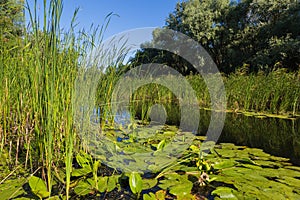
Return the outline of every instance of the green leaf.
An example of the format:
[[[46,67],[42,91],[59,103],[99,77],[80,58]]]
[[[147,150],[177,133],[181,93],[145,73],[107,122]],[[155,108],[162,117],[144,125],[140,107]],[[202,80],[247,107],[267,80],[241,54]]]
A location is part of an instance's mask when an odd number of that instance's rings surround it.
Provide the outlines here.
[[[223,199],[237,199],[237,198],[233,193],[234,190],[232,188],[224,187],[216,187],[218,188],[211,193],[212,195],[216,195]]]
[[[176,196],[185,197],[191,196],[190,195],[193,185],[193,183],[191,182],[186,182],[185,184],[181,184],[173,186],[170,189],[170,193]]]
[[[108,178],[109,177],[106,176],[102,177],[98,177],[98,186],[99,192],[105,192],[107,190]]]
[[[195,153],[199,154],[200,152],[200,151],[199,147],[195,146],[196,145],[191,145],[189,148],[191,149],[193,153]]]
[[[79,182],[74,189],[74,192],[78,195],[84,196],[85,195],[89,194],[93,189],[93,188],[90,184],[83,180],[79,181]]]
[[[31,176],[33,177],[30,177],[29,181],[29,185],[31,189],[34,194],[41,198],[44,198],[49,197],[50,193],[48,192],[47,187],[45,183],[41,178],[35,176]]]
[[[112,175],[114,176],[110,176],[108,177],[107,186],[107,192],[109,192],[113,190],[117,187],[118,183],[118,178],[119,180],[120,175]]]
[[[225,161],[214,164],[214,169],[221,169],[228,168],[232,167],[236,165],[236,162],[233,160],[225,160]]]
[[[162,150],[166,145],[166,141],[164,138],[163,140],[159,142],[157,146],[157,150]]]
[[[144,200],[156,200],[156,198],[155,194],[151,193],[147,194],[144,194],[143,197]]]
[[[14,179],[9,179],[4,182],[1,184],[0,185],[0,195],[1,199],[12,199],[15,197],[23,195],[26,195],[26,193],[23,189],[22,191],[22,185],[26,183],[27,181],[25,178],[21,177],[20,178]]]
[[[144,179],[142,180],[143,184],[142,189],[144,190],[152,188],[157,185],[157,181],[158,183],[157,179]]]
[[[139,194],[142,190],[142,188],[143,184],[142,179],[139,173],[135,172],[132,172],[129,177],[129,183],[131,190],[134,194]]]
[[[72,176],[77,177],[81,176],[85,176],[90,173],[92,172],[92,170],[90,166],[86,166],[85,168],[75,169],[72,170]]]
[[[80,153],[76,155],[76,160],[79,165],[83,168],[87,168],[87,167],[91,168],[90,164],[91,160],[91,156],[86,153],[82,151]]]
[[[245,164],[257,164],[255,162],[248,158],[240,158],[242,159],[238,159],[235,161]]]

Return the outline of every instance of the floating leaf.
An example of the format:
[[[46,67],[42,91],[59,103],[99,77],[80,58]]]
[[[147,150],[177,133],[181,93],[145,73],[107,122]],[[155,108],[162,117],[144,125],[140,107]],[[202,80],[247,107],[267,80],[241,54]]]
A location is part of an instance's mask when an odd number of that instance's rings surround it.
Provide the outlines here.
[[[49,197],[50,193],[48,192],[47,187],[45,183],[41,178],[35,176],[31,176],[33,177],[30,177],[29,181],[29,185],[30,187],[32,192],[37,196],[41,198],[44,198]]]
[[[225,161],[217,163],[213,165],[214,169],[220,169],[229,168],[235,166],[236,164],[235,160],[225,160]]]
[[[170,186],[170,190],[169,192],[174,195],[177,196],[181,197],[181,198],[185,197],[189,197],[192,195],[190,194],[193,186],[193,183],[191,182],[187,182],[184,184],[175,185],[171,187]]]
[[[242,158],[240,159],[236,159],[236,161],[244,164],[257,164],[249,158]]]
[[[143,184],[142,189],[144,190],[152,188],[157,185],[157,181],[158,183],[157,179],[143,179],[142,182]]]
[[[234,190],[232,188],[224,187],[216,187],[218,188],[211,193],[212,195],[216,195],[223,199],[238,199],[233,193]]]

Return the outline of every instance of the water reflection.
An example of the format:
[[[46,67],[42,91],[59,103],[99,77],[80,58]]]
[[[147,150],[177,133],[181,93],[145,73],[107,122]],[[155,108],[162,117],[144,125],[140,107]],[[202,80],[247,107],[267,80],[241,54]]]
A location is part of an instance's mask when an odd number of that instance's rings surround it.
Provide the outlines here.
[[[293,163],[300,166],[300,118],[292,120],[290,119],[268,118],[259,118],[252,116],[246,116],[242,114],[232,113],[227,113],[224,127],[221,135],[217,143],[233,143],[237,145],[242,145],[254,148],[262,148],[264,151],[273,155],[290,158]],[[158,103],[164,107],[166,114],[166,119],[163,115],[163,121],[170,125],[180,125],[180,113],[181,111],[179,105],[173,102],[172,104],[167,102]],[[131,109],[131,113],[135,113],[135,118],[141,119],[147,121],[149,121],[151,117],[151,107],[159,102],[152,102],[154,103],[142,104],[137,104]],[[211,111],[200,109],[200,119],[197,133],[200,135],[206,135],[211,119]],[[131,117],[128,110],[126,110],[116,113],[115,120],[116,124],[129,125]],[[98,109],[94,114],[99,116]],[[160,116],[152,116],[152,118],[156,118]],[[188,117],[193,118],[193,116],[189,116]]]
[[[224,127],[221,135],[217,143],[221,143],[223,142],[263,149],[264,151],[273,155],[290,158],[293,163],[300,166],[300,118],[292,120],[290,119],[268,118],[259,118],[252,116],[246,116],[242,114],[232,113],[227,113]],[[163,103],[164,104],[167,115],[166,123],[170,125],[179,125],[180,121],[180,110],[177,104]],[[211,111],[200,109],[200,119],[198,133],[200,135],[206,135],[211,119]],[[137,109],[137,116],[141,118],[142,108],[144,106],[150,106],[148,105],[140,105],[136,107]]]

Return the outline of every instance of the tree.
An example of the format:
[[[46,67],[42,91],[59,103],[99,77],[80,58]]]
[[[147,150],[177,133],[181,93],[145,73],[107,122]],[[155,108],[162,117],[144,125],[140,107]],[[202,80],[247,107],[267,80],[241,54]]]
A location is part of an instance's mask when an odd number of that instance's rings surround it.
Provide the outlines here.
[[[254,72],[260,70],[268,71],[273,70],[279,67],[285,67],[292,71],[299,69],[300,63],[299,43],[300,39],[300,2],[293,0],[273,0],[269,1],[257,0],[245,0],[238,3],[233,1],[225,0],[191,0],[177,4],[174,12],[170,14],[166,22],[165,28],[167,28],[184,33],[200,43],[207,51],[211,56],[217,65],[220,71],[227,73],[233,72],[243,66],[250,66],[248,70]],[[170,55],[166,52],[161,52],[154,49],[147,49],[143,48],[133,60],[135,65],[141,63],[154,61],[169,64],[169,65],[186,74],[193,72],[190,65],[182,59]],[[153,43],[163,43],[171,38],[162,37],[162,31],[157,31],[153,36]],[[174,42],[178,41],[175,36],[173,38]]]
[[[13,37],[22,35],[22,27],[24,23],[23,4],[24,4],[23,0],[0,0],[0,24],[1,40],[5,39],[6,40]]]

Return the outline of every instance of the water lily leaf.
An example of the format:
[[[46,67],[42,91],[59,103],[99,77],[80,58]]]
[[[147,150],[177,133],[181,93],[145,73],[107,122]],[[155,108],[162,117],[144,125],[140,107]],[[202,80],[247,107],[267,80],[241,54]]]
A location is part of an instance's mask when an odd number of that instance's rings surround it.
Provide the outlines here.
[[[236,159],[236,161],[244,164],[257,164],[249,158],[242,158],[240,159]]]
[[[284,161],[285,162],[291,160],[288,158],[286,158],[274,156],[270,156],[270,160],[279,161]]]
[[[191,145],[189,148],[191,149],[193,153],[195,153],[199,154],[200,152],[200,151],[199,147],[195,146],[196,145]]]
[[[292,186],[299,187],[300,185],[300,180],[292,177],[285,176],[280,179],[278,179],[278,181],[286,184]]]
[[[275,167],[276,166],[281,167],[282,165],[273,161],[265,160],[255,160],[255,163],[261,166],[270,167]]]
[[[221,143],[220,145],[222,149],[233,149],[231,150],[235,149],[238,149],[239,147],[232,143]]]
[[[143,179],[142,182],[143,184],[142,189],[144,190],[152,188],[157,185],[158,182],[157,179]]]
[[[285,168],[279,168],[278,171],[280,176],[285,176],[296,177],[300,177],[300,172],[298,171]]]
[[[265,153],[262,149],[252,148],[247,148],[242,151],[246,151],[250,154],[254,156],[261,157],[265,157],[269,158],[271,155],[267,153]]]
[[[89,194],[93,189],[93,188],[90,184],[83,180],[81,180],[81,182],[80,180],[74,189],[74,192],[78,195],[84,196],[85,195]]]
[[[174,195],[182,198],[183,197],[191,197],[191,194],[190,193],[193,186],[193,183],[191,182],[187,182],[184,184],[175,185],[171,187],[170,186],[170,190],[169,192]]]
[[[33,193],[38,196],[38,197],[43,198],[49,197],[50,193],[48,192],[47,187],[45,183],[41,178],[35,176],[31,176],[33,177],[30,177],[29,182],[30,187]]]
[[[216,187],[218,188],[211,193],[212,195],[216,195],[220,197],[222,199],[239,199],[233,194],[234,190],[232,188],[224,187]]]
[[[248,164],[242,164],[241,166],[251,169],[257,170],[261,170],[263,168],[261,167],[256,165]]]
[[[296,166],[286,166],[285,168],[298,171],[300,172],[300,167]]]
[[[263,182],[267,182],[270,181],[266,178],[258,174],[254,171],[252,172],[254,173],[250,173],[244,174],[243,178],[248,179],[246,180],[250,180],[250,182],[252,182],[257,185],[260,181],[261,182],[264,184]]]
[[[131,190],[134,194],[137,194],[141,192],[142,190],[143,184],[142,179],[140,174],[136,172],[132,172],[129,177],[129,183]]]
[[[236,162],[233,160],[225,160],[225,161],[217,163],[213,165],[214,169],[218,169],[216,170],[221,169],[228,168],[232,167],[236,165]]]
[[[216,154],[223,156],[221,157],[231,158],[236,157],[236,151],[231,150],[227,149],[217,149],[214,151],[218,153]]]

